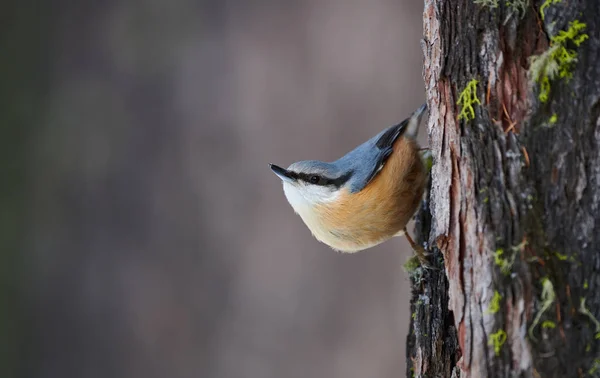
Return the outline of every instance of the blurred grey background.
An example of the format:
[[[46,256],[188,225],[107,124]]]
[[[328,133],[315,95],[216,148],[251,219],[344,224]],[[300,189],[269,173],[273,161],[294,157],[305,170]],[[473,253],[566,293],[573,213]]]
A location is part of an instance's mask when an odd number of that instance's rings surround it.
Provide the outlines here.
[[[359,378],[404,376],[405,335],[409,325],[408,280],[401,267],[409,252],[401,237],[359,255],[341,255],[316,242],[286,201],[278,178],[267,169],[270,162],[286,166],[300,159],[333,160],[389,125],[404,118],[425,100],[421,73],[422,0],[191,1],[126,0],[33,2],[6,0],[0,12],[0,116],[1,122],[0,155],[0,377],[284,378],[305,377]]]

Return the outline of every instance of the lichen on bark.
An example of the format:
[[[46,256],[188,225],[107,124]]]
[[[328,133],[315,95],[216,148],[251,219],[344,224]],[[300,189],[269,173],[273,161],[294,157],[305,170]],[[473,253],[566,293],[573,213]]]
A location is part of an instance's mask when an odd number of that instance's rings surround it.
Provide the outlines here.
[[[498,7],[486,7],[469,0],[450,1],[425,0],[423,50],[425,58],[423,73],[430,110],[429,129],[430,145],[434,159],[429,196],[418,217],[416,232],[437,262],[443,258],[443,271],[427,271],[413,279],[412,320],[407,353],[409,373],[414,376],[461,377],[578,377],[595,373],[600,340],[595,339],[600,307],[600,256],[600,120],[600,67],[597,63],[600,49],[600,3],[595,0],[578,0],[549,4],[540,17],[541,0],[517,14],[509,2],[500,1]],[[551,80],[546,101],[540,101],[541,84],[528,75],[532,57],[544,54],[562,30],[567,34],[575,21],[585,25],[586,40],[564,41],[564,49],[577,48],[577,60],[571,62],[568,80]],[[481,103],[474,107],[474,119],[459,119],[460,107],[456,105],[460,93],[473,79],[478,81],[477,94]],[[553,288],[554,298],[548,296],[548,284]],[[499,307],[497,312],[486,311],[492,305]]]

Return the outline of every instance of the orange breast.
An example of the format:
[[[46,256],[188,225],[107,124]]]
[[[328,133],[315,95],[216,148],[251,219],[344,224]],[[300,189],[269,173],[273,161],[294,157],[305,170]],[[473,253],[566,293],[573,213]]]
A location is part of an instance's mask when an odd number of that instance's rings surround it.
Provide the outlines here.
[[[417,145],[414,141],[404,138],[400,138],[395,144],[393,152],[382,169],[376,176],[364,189],[357,193],[351,194],[347,191],[341,194],[335,206],[319,206],[315,209],[319,214],[324,228],[329,231],[328,244],[337,249],[350,252],[367,248],[380,243],[392,237],[404,228],[416,210],[422,197],[427,177],[425,168],[421,160]]]

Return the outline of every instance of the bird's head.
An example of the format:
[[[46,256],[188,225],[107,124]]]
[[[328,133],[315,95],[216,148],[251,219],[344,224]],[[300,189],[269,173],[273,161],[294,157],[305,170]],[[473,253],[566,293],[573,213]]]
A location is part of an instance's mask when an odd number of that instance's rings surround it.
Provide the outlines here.
[[[348,171],[340,170],[335,164],[311,160],[313,161],[301,161],[293,163],[286,169],[273,164],[270,165],[272,171],[282,180],[285,194],[288,200],[292,206],[297,212],[304,207],[312,208],[316,205],[327,204],[335,201],[338,197],[341,191],[348,182],[352,176],[352,171]]]

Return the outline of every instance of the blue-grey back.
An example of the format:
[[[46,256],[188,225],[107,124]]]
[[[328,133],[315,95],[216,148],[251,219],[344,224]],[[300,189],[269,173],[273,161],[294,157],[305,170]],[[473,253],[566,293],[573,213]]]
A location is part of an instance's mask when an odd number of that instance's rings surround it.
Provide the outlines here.
[[[390,153],[377,147],[377,142],[388,129],[382,131],[378,134],[360,145],[339,159],[332,163],[336,170],[343,173],[352,171],[352,175],[347,183],[348,189],[353,193],[359,192],[371,181],[375,174],[381,163]]]
[[[397,139],[404,134],[409,138],[415,138],[418,132],[418,127],[422,116],[427,108],[425,103],[408,118],[401,122],[382,131],[332,163],[317,161],[305,161],[294,163],[289,169],[306,173],[314,173],[323,175],[331,179],[344,178],[343,180],[338,180],[339,185],[346,187],[353,193],[359,192],[367,186],[380,170],[388,157],[392,154],[394,145]]]
[[[393,145],[400,136],[404,136],[410,138],[416,138],[421,119],[427,108],[427,104],[422,104],[411,116],[401,122],[382,131],[367,141],[357,147],[336,161],[332,163],[336,168],[335,169],[344,173],[354,172],[346,184],[351,192],[355,193],[361,190],[374,178],[393,151]]]

